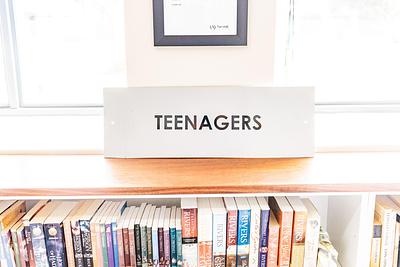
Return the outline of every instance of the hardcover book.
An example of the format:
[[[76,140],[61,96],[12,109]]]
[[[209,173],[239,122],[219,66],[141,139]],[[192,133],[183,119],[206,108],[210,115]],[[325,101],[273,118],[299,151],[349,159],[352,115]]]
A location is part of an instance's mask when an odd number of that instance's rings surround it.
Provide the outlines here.
[[[171,261],[171,265],[172,267],[176,267],[177,265],[177,252],[176,233],[176,212],[177,210],[175,206],[171,208],[170,225],[170,241]]]
[[[267,200],[263,197],[257,197],[257,200],[261,210],[260,217],[260,226],[259,249],[259,253],[258,266],[262,267],[266,267],[267,266],[268,244],[268,238],[270,214],[270,209]]]
[[[279,243],[278,264],[279,267],[289,267],[290,263],[291,247],[292,236],[293,216],[293,210],[290,205],[286,198],[278,196],[279,197],[273,197],[269,198],[269,204],[271,209],[274,213],[280,225]]]
[[[198,261],[198,255],[197,257],[198,249],[198,239],[197,241],[198,234],[197,229],[198,231],[197,222],[197,202],[196,198],[181,198],[182,222],[182,251],[183,267],[197,267]]]
[[[183,263],[182,256],[182,225],[181,221],[182,217],[181,218],[182,214],[181,208],[177,208],[176,215],[176,237],[177,255],[177,266],[180,267],[181,267]]]
[[[379,267],[380,261],[381,242],[382,232],[382,225],[379,221],[379,217],[375,214],[374,218],[373,235],[371,247],[370,266],[371,267]],[[393,265],[396,266],[398,265]]]
[[[198,198],[197,204],[198,208],[198,267],[212,267],[212,231],[213,227],[212,214],[209,198]]]
[[[159,256],[158,237],[158,227],[160,215],[161,208],[156,208],[152,225],[152,251],[153,262],[152,260],[154,267],[159,266]]]
[[[379,222],[382,224],[382,231],[381,250],[380,267],[388,267],[393,265],[395,242],[396,220],[397,215],[400,211],[400,209],[389,197],[385,196],[377,196],[376,198],[375,211],[378,217]]]
[[[66,257],[65,248],[63,228],[63,221],[73,209],[77,204],[77,202],[63,202],[56,207],[53,211],[46,219],[44,223],[44,233],[46,242],[47,256],[48,261],[50,266],[59,267],[67,267],[67,261]]]
[[[304,261],[305,237],[307,224],[307,210],[303,203],[299,197],[291,196],[292,197],[287,197],[287,199],[292,208],[294,213],[293,218],[292,244],[291,253],[291,266],[294,267],[303,265]]]
[[[238,216],[238,212],[235,200],[231,197],[226,197],[225,196],[224,201],[227,211],[227,223],[226,246],[227,249],[226,254],[226,266],[229,267],[236,267],[236,260],[237,244]]]
[[[280,226],[276,219],[275,215],[271,211],[270,213],[270,221],[268,231],[268,245],[267,262],[267,266],[270,267],[274,267],[278,266],[278,256],[279,242],[279,238]]]
[[[302,201],[305,206],[307,210],[307,223],[305,239],[304,262],[304,267],[317,267],[317,259],[319,242],[320,224],[320,217],[316,208],[309,199],[302,199]]]
[[[260,222],[261,210],[257,200],[255,197],[247,197],[251,209],[250,236],[250,240],[249,263],[249,267],[258,267],[259,257],[260,237],[259,232],[260,234]]]
[[[60,203],[61,202],[51,201],[37,213],[33,218],[30,223],[30,227],[32,242],[35,264],[36,267],[48,267],[49,265],[47,258],[47,253],[45,240],[44,229],[44,223],[47,218]]]
[[[250,206],[246,198],[235,198],[238,210],[238,216],[237,251],[237,267],[245,267],[249,266],[250,241],[250,233],[251,213]]]
[[[210,198],[210,204],[212,212],[212,242],[213,266],[218,267],[226,267],[226,231],[227,221],[226,223],[227,216],[227,212],[222,198]]]
[[[82,250],[84,265],[86,267],[94,267],[93,260],[93,243],[91,239],[91,233],[90,222],[104,202],[104,200],[93,200],[89,201],[90,205],[85,211],[79,219],[80,232],[81,236],[82,244]]]
[[[165,212],[164,221],[163,231],[164,239],[164,265],[165,267],[169,267],[171,263],[171,259],[170,240],[170,220],[171,208],[166,208]]]

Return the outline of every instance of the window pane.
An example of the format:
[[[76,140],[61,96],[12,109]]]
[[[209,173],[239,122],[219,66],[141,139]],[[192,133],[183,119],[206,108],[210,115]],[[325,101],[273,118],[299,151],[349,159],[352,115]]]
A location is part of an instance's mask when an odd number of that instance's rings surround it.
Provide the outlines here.
[[[126,78],[125,67],[125,58],[123,0],[115,0],[111,1],[101,0],[19,0],[14,2],[16,29],[21,79],[23,105],[27,106],[44,105],[56,106],[61,105],[102,105],[102,91],[103,87],[124,86]]]
[[[357,102],[400,101],[400,0],[302,0],[295,1],[294,12],[294,36],[292,45],[293,61],[289,66],[290,80],[301,83],[312,84],[316,86],[316,101],[321,102]]]
[[[4,52],[3,42],[1,34],[0,35],[0,107],[8,106],[8,102],[7,91],[5,75],[4,62]]]

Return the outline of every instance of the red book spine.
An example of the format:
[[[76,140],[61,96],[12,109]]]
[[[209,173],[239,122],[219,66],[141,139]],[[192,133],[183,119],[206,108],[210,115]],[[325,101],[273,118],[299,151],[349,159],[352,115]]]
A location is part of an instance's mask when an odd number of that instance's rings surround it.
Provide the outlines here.
[[[237,215],[237,210],[230,210],[232,211],[228,211],[227,224],[227,231],[226,235],[227,245],[227,267],[236,267],[236,262],[237,230],[237,219],[238,213]]]

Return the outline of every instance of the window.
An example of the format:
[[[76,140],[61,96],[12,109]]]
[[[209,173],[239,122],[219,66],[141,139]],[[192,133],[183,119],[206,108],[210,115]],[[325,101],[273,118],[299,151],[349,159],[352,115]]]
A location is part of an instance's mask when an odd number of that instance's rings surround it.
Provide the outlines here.
[[[320,103],[400,103],[400,0],[303,0],[299,1],[291,1],[294,12],[293,35],[290,43],[292,59],[289,65],[290,80],[316,86],[316,101]]]
[[[20,77],[20,96],[21,106],[29,107],[36,106],[102,106],[102,88],[112,86],[125,86],[125,61],[123,0],[114,1],[62,0],[57,1],[45,0],[19,0],[13,1],[16,39]]]

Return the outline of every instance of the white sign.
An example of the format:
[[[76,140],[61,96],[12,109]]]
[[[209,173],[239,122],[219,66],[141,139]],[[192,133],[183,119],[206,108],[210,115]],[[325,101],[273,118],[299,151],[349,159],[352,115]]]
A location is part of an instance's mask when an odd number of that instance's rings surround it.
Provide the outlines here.
[[[237,35],[237,0],[164,0],[164,36],[170,36],[215,35]]]
[[[135,158],[184,157],[233,157],[256,158],[283,157],[309,157],[313,155],[314,149],[314,130],[313,126],[314,106],[314,89],[309,87],[171,87],[145,88],[110,88],[104,90],[104,97],[105,157]]]

